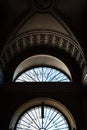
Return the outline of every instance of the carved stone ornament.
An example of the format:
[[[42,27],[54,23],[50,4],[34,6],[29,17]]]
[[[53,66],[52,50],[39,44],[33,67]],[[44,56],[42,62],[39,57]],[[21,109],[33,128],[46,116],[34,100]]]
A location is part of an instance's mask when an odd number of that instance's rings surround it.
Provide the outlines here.
[[[52,3],[52,0],[33,0],[33,3],[36,8],[43,10],[50,8]]]
[[[22,34],[18,36],[7,44],[7,47],[6,45],[2,52],[1,59],[1,63],[2,61],[3,69],[10,61],[10,60],[17,56],[20,53],[22,53],[22,51],[26,50],[30,47],[37,46],[37,47],[41,45],[55,47],[59,49],[64,51],[73,57],[79,65],[82,70],[85,65],[86,65],[86,61],[82,50],[77,44],[74,40],[67,36],[65,36],[65,35],[58,32],[56,32],[49,30],[48,31],[44,30],[39,30],[37,31],[33,31]],[[44,54],[44,51],[43,52]]]

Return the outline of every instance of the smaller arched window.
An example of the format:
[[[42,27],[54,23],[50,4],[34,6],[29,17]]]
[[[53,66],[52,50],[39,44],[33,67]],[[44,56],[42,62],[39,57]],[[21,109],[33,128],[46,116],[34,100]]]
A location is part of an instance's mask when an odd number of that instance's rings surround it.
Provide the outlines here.
[[[67,108],[60,103],[54,100],[46,98],[39,98],[41,99],[36,99],[32,101],[26,103],[18,109],[18,110],[14,115],[11,121],[10,126],[10,130],[23,130],[21,129],[26,130],[71,130],[76,129],[76,125],[74,120],[71,114],[67,109]]]
[[[16,69],[14,73],[13,80],[13,81],[18,82],[70,82],[72,80],[70,72],[66,65],[61,61],[58,59],[52,56],[46,55],[35,55],[37,56],[33,56],[29,58],[28,58],[21,63],[19,65]]]
[[[33,68],[31,69],[26,71],[19,76],[15,81],[18,82],[70,82],[70,79],[64,74],[60,71],[50,67],[35,67],[37,68]]]

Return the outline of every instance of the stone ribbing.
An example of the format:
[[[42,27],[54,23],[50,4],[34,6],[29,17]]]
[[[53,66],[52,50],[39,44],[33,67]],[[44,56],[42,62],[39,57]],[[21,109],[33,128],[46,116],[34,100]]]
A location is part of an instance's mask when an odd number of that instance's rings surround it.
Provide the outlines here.
[[[5,67],[10,61],[12,59],[16,56],[23,51],[28,49],[30,47],[42,45],[48,46],[49,45],[53,47],[53,46],[61,50],[63,50],[74,58],[79,64],[80,68],[84,68],[82,67],[85,66],[86,62],[85,59],[84,54],[80,46],[79,44],[78,46],[78,43],[74,41],[74,40],[67,36],[58,32],[39,30],[40,31],[35,31],[27,32],[18,36],[9,42],[7,43],[2,52],[1,59],[2,64],[4,69]],[[44,54],[44,51],[43,52]]]

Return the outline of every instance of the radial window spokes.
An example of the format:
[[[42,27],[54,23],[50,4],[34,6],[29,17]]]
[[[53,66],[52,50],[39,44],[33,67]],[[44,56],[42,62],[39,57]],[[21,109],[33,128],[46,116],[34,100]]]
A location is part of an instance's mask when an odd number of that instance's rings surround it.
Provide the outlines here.
[[[70,80],[65,74],[60,71],[57,70],[53,68],[47,67],[36,67],[38,68],[34,68],[26,71],[22,74],[16,79],[16,82],[70,82]]]
[[[17,123],[16,128],[16,130],[70,130],[69,125],[66,119],[59,111],[54,108],[52,108],[48,106],[42,106],[44,105],[37,107],[31,109],[27,111],[22,115]]]

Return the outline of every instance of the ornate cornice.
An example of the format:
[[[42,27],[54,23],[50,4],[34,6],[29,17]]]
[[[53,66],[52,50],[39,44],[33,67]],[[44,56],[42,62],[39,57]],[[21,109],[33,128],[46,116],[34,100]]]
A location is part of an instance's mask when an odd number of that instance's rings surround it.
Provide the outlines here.
[[[55,47],[61,50],[63,50],[74,58],[79,65],[82,70],[83,66],[85,66],[86,62],[83,51],[82,50],[80,46],[79,44],[78,46],[78,43],[74,41],[74,40],[67,36],[58,32],[55,32],[51,30],[39,30],[37,31],[33,30],[35,31],[30,31],[22,34],[16,37],[11,41],[8,43],[7,43],[2,52],[1,59],[2,64],[4,69],[5,67],[10,61],[10,60],[19,54],[23,51],[28,49],[30,47],[42,45],[46,46],[51,45],[49,46]]]

